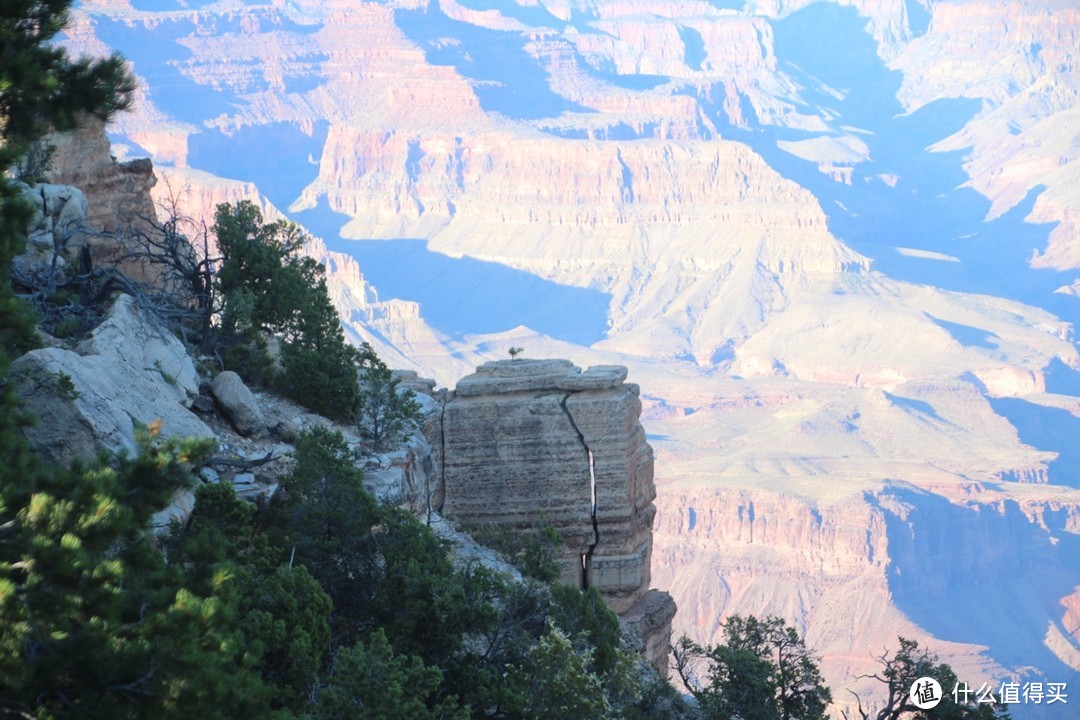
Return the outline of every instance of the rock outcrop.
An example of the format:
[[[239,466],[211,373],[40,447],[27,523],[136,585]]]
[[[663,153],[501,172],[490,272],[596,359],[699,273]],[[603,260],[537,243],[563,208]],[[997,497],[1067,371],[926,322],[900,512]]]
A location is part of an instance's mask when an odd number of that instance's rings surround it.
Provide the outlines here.
[[[87,212],[79,230],[79,245],[88,247],[94,266],[114,266],[129,277],[152,284],[159,282],[162,266],[130,256],[117,239],[155,233],[157,214],[151,190],[157,182],[151,160],[142,158],[123,163],[117,162],[111,153],[111,145],[102,121],[91,116],[85,118],[78,131],[52,135],[49,140],[56,149],[50,168],[50,179],[55,183],[77,187],[86,196]]]
[[[524,530],[550,525],[562,535],[563,581],[597,589],[616,613],[648,615],[646,647],[655,650],[656,637],[669,631],[675,605],[665,593],[649,594],[650,611],[635,607],[649,590],[654,509],[653,456],[638,419],[641,411],[638,386],[625,383],[627,369],[617,366],[596,366],[583,372],[567,360],[512,360],[487,363],[457,384],[456,392],[444,405],[433,444],[440,459],[444,514],[459,521]],[[666,658],[666,646],[658,659]]]
[[[188,409],[198,393],[199,382],[195,367],[182,344],[139,306],[131,296],[120,295],[103,323],[73,351],[55,347],[33,350],[14,362],[10,372],[25,407],[38,421],[25,431],[34,449],[47,461],[66,464],[73,460],[90,458],[102,450],[135,452],[137,426],[160,422],[163,437],[213,438],[213,432]]]
[[[85,195],[90,208],[86,224],[95,231],[115,232],[126,223],[143,223],[156,217],[154,204],[150,192],[157,182],[150,158],[141,158],[121,163],[112,156],[111,144],[107,136],[104,123],[95,117],[87,116],[81,121],[79,131],[52,135],[48,141],[56,148],[50,168],[50,179],[56,183],[77,186]]]

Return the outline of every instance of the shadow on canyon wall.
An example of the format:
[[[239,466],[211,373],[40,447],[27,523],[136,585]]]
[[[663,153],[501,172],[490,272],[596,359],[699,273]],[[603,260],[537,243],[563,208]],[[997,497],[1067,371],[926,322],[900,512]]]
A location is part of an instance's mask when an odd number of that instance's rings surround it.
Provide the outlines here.
[[[500,264],[467,258],[455,258],[428,250],[426,241],[418,239],[374,240],[341,240],[338,230],[350,219],[327,208],[323,201],[319,208],[294,215],[295,219],[315,234],[323,238],[331,250],[348,254],[357,260],[366,279],[378,289],[381,297],[420,302],[422,316],[431,326],[451,337],[502,332],[522,324],[554,338],[586,347],[602,339],[607,333],[607,313],[612,297],[599,291],[557,284]]]
[[[1059,601],[1080,586],[1080,537],[1066,529],[1063,513],[1046,506],[1035,519],[1028,517],[1014,499],[993,505],[959,506],[936,494],[899,484],[886,487],[879,495],[866,497],[886,517],[889,564],[888,580],[895,604],[915,623],[940,640],[989,646],[985,655],[1026,681],[1065,682],[1075,687],[1080,675],[1046,646],[1045,639],[1051,630],[1070,638],[1073,653],[1080,649],[1063,625],[1064,609]],[[1031,705],[1013,709],[1017,718],[1058,718],[1057,708]],[[997,685],[1012,677],[962,677],[976,688],[982,681]],[[896,640],[883,638],[885,645]]]
[[[964,152],[931,152],[928,147],[961,129],[981,109],[977,100],[938,100],[906,115],[896,98],[902,79],[899,71],[889,70],[877,55],[872,38],[865,31],[866,22],[853,8],[817,3],[774,23],[776,52],[783,70],[803,84],[806,114],[832,114],[834,125],[844,127],[869,146],[869,159],[853,166],[851,186],[834,180],[811,162],[784,151],[778,143],[806,140],[822,134],[753,124],[749,130],[726,126],[724,135],[751,144],[777,171],[813,192],[829,217],[830,231],[850,246],[873,259],[875,268],[896,279],[958,291],[1004,297],[1042,308],[1075,325],[1080,322],[1080,301],[1053,291],[1072,282],[1075,273],[1031,269],[1027,264],[1034,250],[1045,248],[1053,225],[1024,222],[1043,188],[1034,188],[1014,208],[987,222],[991,202],[965,184]],[[1014,424],[1023,442],[1060,455],[1048,468],[1050,482],[1080,487],[1080,454],[1074,448],[1079,427],[1077,419],[1065,411],[1018,399],[991,400],[994,410]],[[1046,368],[1048,392],[1080,396],[1080,373],[1057,360]],[[932,319],[964,345],[995,349],[998,338],[989,330]],[[898,248],[937,253],[953,261],[902,254]],[[712,109],[718,123],[725,121],[721,108]]]
[[[1047,474],[1051,483],[1080,488],[1080,419],[1064,409],[1044,406],[1019,398],[987,398],[995,413],[1005,418],[1015,427],[1022,442],[1036,448],[1058,453],[1058,457],[1047,465]]]
[[[188,161],[191,166],[220,176],[255,181],[263,195],[284,212],[310,183],[317,178],[319,170],[317,158],[321,157],[329,128],[327,121],[318,121],[309,134],[294,123],[278,122],[261,125],[245,126],[227,135],[217,129],[207,129],[189,138]]]
[[[483,110],[522,120],[554,117],[565,111],[586,111],[583,107],[553,92],[549,86],[547,73],[524,49],[526,41],[519,32],[493,30],[454,20],[445,15],[435,4],[419,10],[394,10],[395,23],[411,40],[424,50],[427,59],[431,64],[452,66],[463,76],[473,81],[473,88]],[[544,25],[560,27],[565,24],[539,8],[532,8],[526,15],[540,15]],[[504,2],[499,9],[528,11]]]

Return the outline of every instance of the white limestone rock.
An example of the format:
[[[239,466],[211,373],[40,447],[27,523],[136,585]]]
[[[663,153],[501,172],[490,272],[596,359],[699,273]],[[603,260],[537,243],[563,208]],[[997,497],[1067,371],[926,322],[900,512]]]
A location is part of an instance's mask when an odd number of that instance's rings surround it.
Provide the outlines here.
[[[407,507],[415,512],[422,513],[427,512],[431,505],[428,499],[435,490],[436,481],[432,450],[425,436],[415,431],[398,451],[370,457],[364,468],[364,486],[379,499],[390,504]]]
[[[117,300],[104,323],[75,352],[58,347],[33,350],[15,361],[10,372],[25,407],[38,421],[25,431],[33,447],[48,461],[60,463],[91,457],[100,451],[136,451],[136,427],[160,421],[162,437],[215,438],[211,429],[185,407],[198,391],[198,381],[193,364],[182,344],[136,305],[132,297],[124,295]]]
[[[76,350],[84,356],[99,356],[113,359],[161,386],[163,398],[180,403],[189,409],[199,394],[199,378],[194,363],[181,342],[152,316],[140,308],[133,297],[121,294],[110,310],[105,320]]]
[[[153,534],[159,535],[167,532],[173,523],[185,523],[192,514],[195,506],[196,498],[195,494],[191,489],[183,488],[177,490],[173,495],[170,505],[153,516],[150,523]]]

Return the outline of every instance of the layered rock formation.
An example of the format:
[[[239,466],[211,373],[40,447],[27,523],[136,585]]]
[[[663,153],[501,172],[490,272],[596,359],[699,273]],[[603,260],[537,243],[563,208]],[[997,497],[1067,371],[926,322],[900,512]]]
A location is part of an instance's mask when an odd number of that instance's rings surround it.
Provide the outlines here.
[[[115,232],[126,223],[140,224],[156,219],[156,209],[151,193],[157,182],[150,158],[142,158],[121,163],[116,161],[102,121],[91,116],[81,119],[79,130],[71,133],[54,134],[48,141],[56,148],[50,170],[50,178],[53,182],[78,187],[86,197],[88,205],[87,228],[95,232]]]
[[[444,514],[462,522],[527,530],[550,525],[562,535],[563,580],[584,588],[595,587],[618,614],[649,615],[647,644],[656,661],[667,657],[666,645],[657,658],[659,636],[666,637],[675,608],[668,597],[649,596],[648,607],[636,607],[650,586],[654,489],[652,453],[639,422],[640,406],[638,386],[625,384],[625,367],[593,367],[583,372],[567,360],[512,360],[487,363],[459,382],[453,395],[444,404],[433,442],[440,464]]]
[[[1018,502],[990,488],[973,485],[948,493],[949,499],[900,483],[887,484],[872,492],[807,502],[804,483],[792,482],[788,493],[734,487],[674,489],[662,497],[657,519],[657,579],[682,600],[678,628],[694,636],[709,636],[724,607],[779,614],[796,624],[819,654],[828,676],[849,678],[833,685],[833,692],[852,690],[872,699],[877,683],[858,676],[878,670],[872,648],[896,648],[896,636],[915,637],[931,627],[940,636],[929,645],[947,656],[960,677],[990,680],[1009,676],[1028,663],[1037,663],[1046,675],[1072,682],[1077,651],[1070,611],[1073,589],[1069,577],[1079,500],[1076,494],[1029,487]],[[990,656],[969,646],[978,635],[1002,649]],[[708,582],[715,572],[722,572],[723,584]]]

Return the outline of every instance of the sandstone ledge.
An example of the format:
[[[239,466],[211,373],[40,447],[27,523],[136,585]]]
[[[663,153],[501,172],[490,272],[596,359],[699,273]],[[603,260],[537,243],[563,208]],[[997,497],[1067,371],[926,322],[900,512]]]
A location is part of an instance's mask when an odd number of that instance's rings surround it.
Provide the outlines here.
[[[644,657],[659,670],[665,678],[668,674],[668,659],[672,628],[671,625],[677,610],[675,602],[667,592],[651,588],[628,610],[620,616],[625,625],[643,644],[641,650]]]

